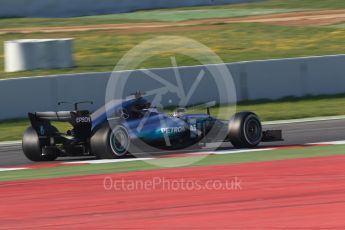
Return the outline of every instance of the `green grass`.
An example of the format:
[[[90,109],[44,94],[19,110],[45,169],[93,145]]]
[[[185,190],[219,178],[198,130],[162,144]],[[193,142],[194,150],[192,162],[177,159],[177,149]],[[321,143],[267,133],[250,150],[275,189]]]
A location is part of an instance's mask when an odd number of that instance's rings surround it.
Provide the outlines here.
[[[0,121],[0,142],[3,141],[21,140],[23,134],[25,131],[30,125],[30,123],[28,119],[18,119],[16,120]],[[72,127],[68,123],[58,122],[54,122],[53,125],[57,127],[61,132],[65,132]]]
[[[59,38],[70,37],[75,38],[75,51],[76,67],[74,68],[51,70],[40,70],[12,73],[3,73],[4,65],[3,46],[0,46],[0,79],[12,77],[33,76],[40,76],[50,74],[59,74],[85,72],[108,71],[112,71],[114,67],[123,55],[136,45],[145,40],[164,35],[184,36],[195,40],[204,44],[221,57],[224,62],[231,62],[249,60],[277,58],[298,57],[313,55],[321,55],[345,53],[345,30],[336,28],[314,28],[274,26],[270,25],[250,23],[245,23],[241,24],[232,24],[212,26],[204,30],[194,30],[190,27],[192,33],[187,33],[183,31],[163,32],[158,32],[130,33],[103,31],[76,32],[56,33],[46,34],[42,33],[30,34],[10,34],[0,35],[0,44],[7,40],[30,38]],[[159,55],[155,55],[140,66],[144,68],[159,67],[171,67],[170,59],[171,53],[164,53]],[[177,61],[179,66],[201,64],[192,59],[177,55]]]
[[[328,116],[332,116],[345,115],[345,95],[326,96],[322,96],[301,98],[286,98],[282,100],[276,101],[268,101],[264,100],[260,101],[250,101],[242,103],[237,107],[237,111],[253,111],[261,117],[263,121],[269,121],[290,119],[307,118],[311,117]],[[225,119],[229,119],[229,115],[222,113],[222,109],[220,109],[220,113],[215,115],[220,118]]]
[[[336,24],[328,26],[328,27],[332,28],[341,29],[345,29],[345,23],[340,23]]]
[[[114,14],[94,16],[67,18],[24,18],[0,19],[0,28],[38,27],[61,26],[73,26],[99,24],[118,23],[158,21],[175,21],[225,17],[235,17],[255,15],[265,14],[280,13],[304,10],[329,9],[338,9],[345,8],[345,2],[342,0],[288,0],[270,0],[256,3],[233,4],[212,6],[187,7],[172,9],[153,10],[141,11],[130,13]]]
[[[116,24],[144,22],[174,22],[199,19],[222,18],[227,18],[248,16],[269,14],[293,12],[294,11],[303,11],[307,9],[301,9],[271,8],[273,9],[265,8],[243,9],[238,8],[234,9],[221,7],[212,9],[208,7],[203,7],[199,9],[175,9],[161,10],[139,11],[130,13],[114,14],[91,16],[67,18],[10,18],[0,19],[0,28],[4,29],[7,28],[17,28],[40,27],[53,27],[76,26],[80,26],[104,24]]]
[[[345,8],[345,2],[342,0],[287,0],[272,0],[255,3],[234,4],[211,6],[187,7],[172,9],[151,10],[143,11],[139,11],[131,13],[113,14],[106,15],[66,18],[24,18],[0,19],[0,28],[40,27],[59,26],[73,26],[99,24],[136,22],[163,21],[175,21],[225,17],[235,17],[288,12],[304,10],[327,9],[336,9]]]
[[[60,177],[75,176],[89,175],[113,173],[155,169],[159,169],[159,165],[171,165],[175,161],[180,163],[183,162],[191,162],[192,158],[197,160],[198,156],[193,157],[169,158],[151,160],[152,164],[143,161],[123,162],[120,164],[114,163],[90,165],[72,166],[64,166],[52,168],[31,169],[25,170],[2,172],[0,172],[0,181],[9,181],[31,179],[56,178]],[[201,159],[190,166],[224,165],[222,164],[233,164],[249,162],[254,162],[291,159],[300,158],[317,157],[321,157],[337,155],[345,155],[345,145],[337,145],[335,146],[302,148],[290,149],[286,149],[245,153],[218,155],[211,155],[204,158],[198,157]]]
[[[345,115],[345,95],[337,95],[335,96],[323,96],[304,98],[288,98],[278,101],[254,101],[241,103],[237,107],[237,111],[253,111],[259,115],[263,121],[282,120],[286,119],[303,118],[319,116],[326,116]],[[25,130],[29,125],[29,121],[25,119],[20,120],[4,121],[0,122],[0,141],[5,141],[20,140]],[[225,120],[230,119],[229,114],[225,114],[226,109],[221,108],[219,109],[211,109],[212,115]],[[71,127],[66,123],[55,122],[54,125],[64,132]],[[190,113],[206,113],[205,109],[195,109],[193,110],[189,110]]]
[[[264,0],[257,2],[250,3],[234,4],[230,4],[223,6],[212,6],[207,8],[213,8],[217,9],[219,8],[242,9],[253,9],[257,8],[272,9],[309,9],[313,10],[324,9],[338,9],[345,8],[345,1],[341,0]],[[182,8],[185,9],[199,9],[203,7],[190,7],[188,8]]]
[[[208,7],[202,7],[197,9],[192,9],[184,8],[186,9],[164,10],[140,11],[131,13],[103,15],[88,17],[93,19],[116,20],[134,20],[155,21],[174,22],[192,20],[200,19],[221,18],[228,18],[248,16],[281,13],[285,13],[295,11],[302,11],[306,9],[289,9],[281,8],[283,9],[276,8],[272,9],[266,8],[261,8],[245,9],[235,8],[233,9],[229,7],[219,7],[211,9]]]
[[[225,5],[209,6],[187,7],[172,9],[141,11],[131,13],[103,15],[90,17],[96,19],[136,20],[159,21],[179,21],[199,19],[238,17],[247,16],[268,14],[283,13],[297,11],[317,10],[324,9],[341,9],[345,8],[345,1],[341,0],[269,0],[255,3],[231,4]]]
[[[118,18],[106,18],[100,17],[94,16],[96,17],[83,17],[61,18],[0,18],[0,29],[11,28],[17,28],[40,27],[54,27],[77,26],[82,26],[102,24],[117,24],[130,23],[143,22],[147,21],[143,19],[138,20],[125,18],[124,19]]]

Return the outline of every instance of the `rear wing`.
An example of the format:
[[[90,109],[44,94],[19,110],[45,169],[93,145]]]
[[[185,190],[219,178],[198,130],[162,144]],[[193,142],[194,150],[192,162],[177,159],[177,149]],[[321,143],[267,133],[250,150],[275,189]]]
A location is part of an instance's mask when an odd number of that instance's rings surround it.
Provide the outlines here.
[[[89,138],[91,135],[92,120],[91,119],[90,112],[86,110],[81,111],[70,111],[48,112],[42,112],[30,113],[28,114],[32,127],[35,129],[39,136],[43,136],[48,137],[55,136],[60,134],[58,130],[51,124],[52,121],[63,122],[67,122],[71,124],[73,128],[69,134],[77,138],[83,140]]]

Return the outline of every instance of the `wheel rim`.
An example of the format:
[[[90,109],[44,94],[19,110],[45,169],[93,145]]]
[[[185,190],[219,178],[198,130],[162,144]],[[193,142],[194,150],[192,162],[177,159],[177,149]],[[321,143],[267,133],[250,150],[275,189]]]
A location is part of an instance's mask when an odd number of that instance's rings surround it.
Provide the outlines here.
[[[250,117],[245,124],[245,134],[246,138],[250,143],[255,144],[261,141],[262,130],[261,126],[260,121],[254,118],[255,117]]]
[[[117,128],[115,128],[110,137],[110,142],[113,153],[118,156],[122,156],[126,154],[128,149],[129,143],[127,132],[121,127]]]

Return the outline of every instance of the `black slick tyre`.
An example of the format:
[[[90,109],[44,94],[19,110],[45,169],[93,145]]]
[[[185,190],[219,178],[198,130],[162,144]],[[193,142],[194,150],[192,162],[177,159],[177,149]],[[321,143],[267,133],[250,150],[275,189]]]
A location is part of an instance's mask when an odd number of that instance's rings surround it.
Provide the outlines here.
[[[39,138],[39,136],[34,128],[30,127],[25,132],[23,136],[22,143],[22,147],[24,154],[29,160],[37,162],[44,161],[52,161],[54,160],[58,157],[54,155],[44,155],[43,152],[42,148],[42,144]]]
[[[229,138],[234,147],[239,148],[252,148],[257,146],[261,142],[262,138],[262,127],[261,122],[259,118],[255,113],[249,112],[241,112],[235,114],[232,118],[229,123]]]
[[[91,153],[95,155],[98,159],[111,159],[122,158],[126,156],[130,152],[128,152],[130,144],[130,140],[127,128],[122,125],[116,125],[112,130],[108,124],[105,124],[99,128],[92,136],[90,141],[90,145]]]

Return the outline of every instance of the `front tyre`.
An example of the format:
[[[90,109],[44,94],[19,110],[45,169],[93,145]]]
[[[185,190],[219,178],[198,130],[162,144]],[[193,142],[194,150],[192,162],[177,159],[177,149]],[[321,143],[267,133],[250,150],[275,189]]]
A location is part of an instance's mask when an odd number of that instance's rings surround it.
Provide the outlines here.
[[[36,131],[34,128],[30,127],[26,131],[23,136],[22,143],[22,147],[24,154],[29,160],[37,162],[44,161],[52,161],[56,159],[56,155],[44,155],[42,149],[42,144]]]
[[[257,146],[261,142],[262,138],[262,127],[261,122],[259,118],[255,113],[249,112],[241,112],[234,115],[234,117],[230,120],[229,127],[229,135],[230,141],[234,147],[239,148],[252,148]]]
[[[112,130],[107,123],[105,124],[93,134],[91,138],[90,143],[91,153],[97,157],[101,159],[112,159],[121,158],[128,154],[128,152],[130,145],[130,140],[127,128],[122,125],[116,125]]]

